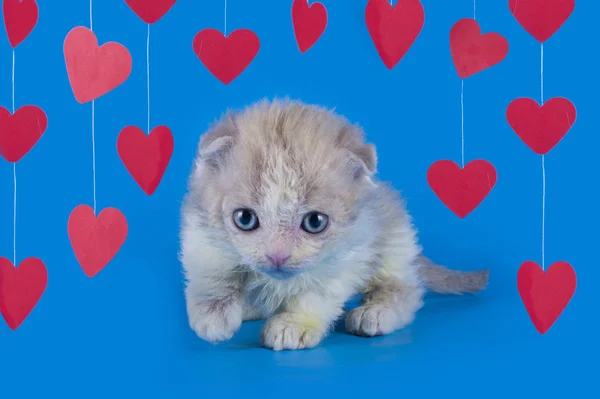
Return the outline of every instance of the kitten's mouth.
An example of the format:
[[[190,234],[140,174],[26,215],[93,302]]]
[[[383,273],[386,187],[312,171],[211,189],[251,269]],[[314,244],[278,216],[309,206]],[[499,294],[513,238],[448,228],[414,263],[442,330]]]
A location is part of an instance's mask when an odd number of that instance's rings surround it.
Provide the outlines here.
[[[286,280],[291,278],[297,275],[301,272],[301,269],[295,268],[283,267],[261,267],[256,269],[261,273],[267,276],[276,280]]]

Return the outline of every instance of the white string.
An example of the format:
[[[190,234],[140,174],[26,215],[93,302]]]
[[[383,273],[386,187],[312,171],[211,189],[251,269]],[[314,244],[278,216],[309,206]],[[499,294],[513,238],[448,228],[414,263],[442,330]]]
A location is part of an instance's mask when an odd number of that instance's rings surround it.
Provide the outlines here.
[[[93,183],[93,209],[95,215],[96,213],[96,165],[95,142],[95,102],[96,101],[92,100],[91,105],[91,121],[92,155],[92,161]],[[93,17],[92,8],[93,10],[92,0],[90,0],[89,4],[90,22],[90,30],[92,30],[93,24]]]
[[[462,169],[465,165],[465,150],[464,127],[464,78],[461,82],[461,153]],[[473,19],[476,20],[476,0],[473,0]]]
[[[92,124],[91,128],[92,142],[92,160],[93,182],[93,206],[94,214],[96,214],[96,163],[95,144],[94,113],[95,103],[93,99],[92,102],[91,118]]]
[[[541,104],[539,105],[543,105],[544,100],[544,96],[543,75],[543,59],[544,55],[543,50],[543,44],[541,44],[540,57],[540,84]]]
[[[16,161],[13,165],[13,182],[14,186],[13,207],[13,263],[16,267],[17,263],[16,254],[16,236],[17,214],[17,188],[16,165]]]
[[[465,163],[465,149],[464,128],[464,80],[461,80],[461,154],[462,166],[464,169]]]
[[[224,0],[224,36],[227,36],[227,0]]]
[[[542,229],[541,242],[542,270],[545,270],[545,217],[546,195],[546,181],[545,160],[545,156],[543,155],[541,156],[542,176]],[[543,44],[541,44],[540,57],[540,86],[541,104],[542,106],[544,101],[543,86]]]
[[[546,181],[545,160],[545,156],[543,155],[541,156],[542,174],[542,236],[541,241],[542,263],[542,270],[545,270],[545,216],[546,194]]]
[[[13,163],[13,266],[17,267],[16,246],[16,239],[17,217],[17,186],[16,165],[16,162]],[[12,55],[12,113],[14,116],[15,110],[15,51],[13,48]]]
[[[476,17],[476,0],[473,0],[473,18],[475,21]]]
[[[150,24],[148,24],[147,37],[147,41],[146,45],[147,55],[146,59],[147,63],[146,67],[147,71],[147,132],[149,135],[150,131],[150,63],[149,59],[150,43]]]

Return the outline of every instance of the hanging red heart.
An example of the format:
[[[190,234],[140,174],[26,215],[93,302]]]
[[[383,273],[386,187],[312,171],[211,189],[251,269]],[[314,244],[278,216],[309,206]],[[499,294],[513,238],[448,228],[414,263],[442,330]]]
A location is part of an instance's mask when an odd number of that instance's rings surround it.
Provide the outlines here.
[[[378,53],[387,68],[390,69],[394,68],[410,48],[419,34],[424,24],[424,10],[420,0],[398,0],[393,7],[388,0],[369,0],[366,9],[365,17],[367,28]]]
[[[519,268],[517,279],[518,290],[525,307],[535,327],[541,335],[546,333],[562,313],[572,297],[576,288],[576,275],[574,270],[570,264],[566,262],[557,262],[551,265],[545,273],[538,264],[532,261],[526,261]]]
[[[168,127],[164,126],[155,127],[148,136],[139,128],[135,126],[128,126],[123,129],[118,136],[117,145],[118,154],[127,169],[134,179],[147,195],[152,195],[159,184],[169,163],[173,151],[174,143],[172,134]]]
[[[534,100],[530,98],[519,98],[511,102],[507,108],[506,113],[506,117],[509,124],[516,133],[525,143],[530,148],[538,154],[542,155],[547,153],[565,136],[576,120],[576,110],[573,104],[569,100],[560,97],[556,97],[547,101],[541,106]]]
[[[443,203],[460,218],[463,218],[475,209],[486,197],[495,185],[497,178],[496,170],[490,162],[483,160],[475,160],[467,163],[462,170],[455,162],[448,160],[440,160],[431,165],[427,173],[427,179],[430,186],[434,192]]]
[[[497,33],[490,32],[482,35],[478,24],[474,19],[464,18],[455,23],[451,29],[450,34],[450,46],[452,58],[457,72],[460,78],[464,79],[499,63],[506,57],[508,50],[508,43],[504,37]]]
[[[3,0],[3,6],[4,24],[11,47],[16,48],[20,43],[24,41],[34,28],[38,20],[38,7],[35,0]]]
[[[127,48],[117,42],[108,42],[99,47],[95,34],[84,26],[74,27],[67,35],[64,44],[64,54],[68,76],[76,100],[80,103],[85,103],[96,99],[112,90],[121,84],[129,77],[132,67],[132,58]]]
[[[133,12],[147,24],[153,24],[163,17],[171,8],[176,2],[176,0],[125,0],[126,4],[131,8]]]
[[[35,106],[28,105],[20,108],[13,115],[6,109],[0,106],[0,155],[5,158],[8,162],[17,162],[33,148],[45,131],[47,127],[47,117],[43,110]]]
[[[8,325],[12,330],[16,330],[29,315],[40,299],[46,288],[48,279],[47,270],[43,262],[37,258],[28,258],[22,261],[17,269],[12,262],[6,258],[0,257],[0,312]]]
[[[260,43],[259,39],[255,33],[247,29],[241,29],[235,30],[226,38],[219,30],[208,28],[197,33],[193,40],[193,48],[195,53],[200,60],[212,74],[225,84],[228,84],[241,74],[252,61],[259,51]]]
[[[575,7],[575,0],[509,0],[509,9],[521,26],[532,36],[542,44],[551,37],[564,23],[568,19]]]
[[[79,205],[72,212],[68,221],[68,233],[75,255],[83,270],[88,277],[93,277],[101,271],[114,257],[120,249],[125,241],[128,233],[128,225],[125,217],[117,208],[106,208],[96,217],[92,208],[86,205]]]
[[[307,0],[294,0],[292,7],[292,19],[294,32],[299,49],[301,53],[305,52],[315,44],[325,30],[328,18],[326,9],[322,3],[316,2],[309,6]]]

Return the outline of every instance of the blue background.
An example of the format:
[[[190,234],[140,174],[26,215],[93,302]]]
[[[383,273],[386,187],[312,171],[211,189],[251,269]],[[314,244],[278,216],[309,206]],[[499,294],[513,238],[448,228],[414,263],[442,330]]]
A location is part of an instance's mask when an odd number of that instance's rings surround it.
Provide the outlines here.
[[[474,15],[472,0],[424,0],[425,28],[402,61],[390,72],[379,59],[364,23],[366,0],[341,1],[323,0],[330,19],[323,37],[304,55],[297,50],[291,23],[291,1],[228,1],[227,29],[250,28],[261,38],[260,53],[241,76],[226,87],[205,69],[192,51],[192,38],[203,27],[223,28],[223,2],[180,0],[151,30],[151,125],[169,125],[175,137],[175,152],[162,182],[153,196],[147,197],[124,168],[116,152],[117,133],[128,124],[146,127],[146,25],[120,0],[94,1],[93,26],[100,43],[117,40],[129,49],[134,60],[131,76],[123,85],[96,101],[96,134],[98,209],[117,206],[129,220],[129,238],[113,261],[92,280],[86,277],[76,261],[67,236],[67,218],[76,204],[92,204],[90,104],[77,104],[69,86],[62,51],[64,37],[75,25],[89,26],[88,2],[39,0],[40,20],[30,36],[16,49],[16,106],[36,104],[46,111],[50,125],[39,143],[18,165],[18,262],[31,255],[42,258],[49,271],[48,287],[35,309],[16,332],[0,321],[0,396],[26,398],[59,394],[63,397],[209,397],[241,395],[268,397],[362,396],[495,397],[535,395],[579,397],[597,387],[590,379],[599,354],[594,286],[600,278],[596,247],[598,219],[595,157],[598,146],[598,68],[592,40],[600,3],[580,0],[570,19],[545,45],[545,98],[564,95],[577,106],[577,121],[569,133],[547,156],[547,204],[546,263],[564,260],[573,264],[578,276],[577,291],[563,314],[545,336],[535,330],[521,302],[516,286],[517,267],[526,260],[541,262],[541,158],[524,145],[506,123],[505,110],[510,101],[522,95],[540,100],[539,43],[526,33],[509,12],[506,0],[477,1],[477,18],[484,32],[497,31],[508,39],[510,50],[503,63],[465,80],[465,124],[466,160],[487,159],[498,171],[498,183],[482,205],[462,221],[452,213],[431,192],[425,179],[427,168],[439,158],[460,162],[460,82],[450,58],[448,34],[456,20]],[[368,339],[346,335],[341,327],[313,351],[275,353],[258,347],[259,322],[245,324],[232,341],[215,346],[203,342],[188,328],[182,291],[182,272],[177,260],[179,208],[199,134],[228,107],[239,108],[262,97],[287,96],[332,107],[362,125],[379,150],[381,179],[389,180],[405,194],[428,256],[456,269],[491,268],[490,288],[477,296],[451,297],[429,296],[413,325],[390,336]],[[12,165],[0,159],[0,255],[12,258]],[[11,50],[3,28],[0,32],[0,105],[11,108]]]

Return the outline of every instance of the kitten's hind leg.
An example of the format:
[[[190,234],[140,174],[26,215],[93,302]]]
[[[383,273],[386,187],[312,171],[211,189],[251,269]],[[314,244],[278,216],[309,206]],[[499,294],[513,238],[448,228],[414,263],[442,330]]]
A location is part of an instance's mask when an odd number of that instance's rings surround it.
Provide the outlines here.
[[[395,277],[387,276],[385,280],[377,278],[369,286],[362,299],[362,305],[348,313],[345,325],[348,332],[356,335],[369,337],[388,334],[409,324],[414,320],[416,311],[422,307],[424,291],[415,279],[410,278],[404,281]]]

